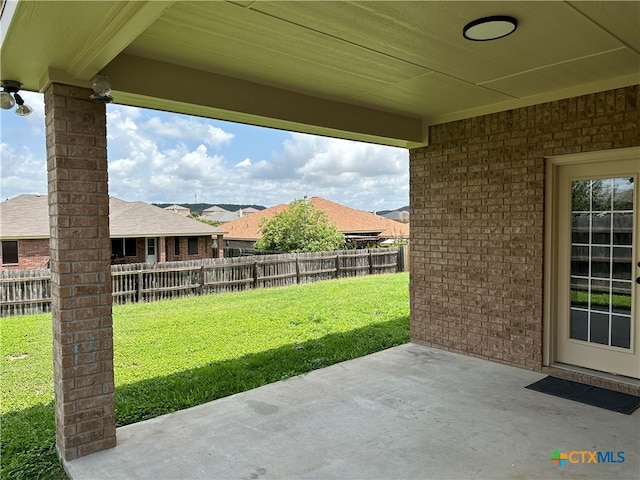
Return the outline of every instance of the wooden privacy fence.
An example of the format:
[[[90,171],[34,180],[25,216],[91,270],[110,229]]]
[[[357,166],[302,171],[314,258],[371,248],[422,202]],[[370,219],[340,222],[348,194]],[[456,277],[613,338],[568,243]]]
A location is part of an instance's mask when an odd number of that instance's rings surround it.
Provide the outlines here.
[[[4,270],[0,271],[0,316],[4,317],[6,316],[39,313],[50,311],[51,305],[51,292],[50,273],[49,269],[34,269],[30,270]]]
[[[394,248],[254,256],[219,259],[211,259],[153,264],[128,264],[112,266],[112,295],[115,304],[149,301],[193,295],[292,285],[332,279],[402,271],[405,264],[406,248]],[[50,270],[15,270],[11,271],[0,271],[0,316],[5,316],[38,313],[50,311]]]

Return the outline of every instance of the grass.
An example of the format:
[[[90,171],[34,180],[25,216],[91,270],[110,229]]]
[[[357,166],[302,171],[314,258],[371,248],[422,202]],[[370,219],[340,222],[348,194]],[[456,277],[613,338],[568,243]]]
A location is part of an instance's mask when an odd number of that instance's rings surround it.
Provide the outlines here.
[[[189,407],[404,343],[409,338],[408,273],[330,281],[298,286],[205,296],[142,304],[115,306],[113,310],[114,326],[114,361],[116,385],[115,395],[117,422],[121,426]],[[1,466],[0,477],[6,479],[66,478],[56,456],[54,434],[51,335],[51,315],[37,315],[0,319],[1,356],[0,361]]]
[[[585,291],[571,290],[571,300],[572,304],[588,305],[590,300],[591,305],[604,306],[608,306],[610,301],[613,308],[630,309],[631,307],[631,295],[617,295],[615,294],[611,295],[604,293],[593,293],[590,295]]]

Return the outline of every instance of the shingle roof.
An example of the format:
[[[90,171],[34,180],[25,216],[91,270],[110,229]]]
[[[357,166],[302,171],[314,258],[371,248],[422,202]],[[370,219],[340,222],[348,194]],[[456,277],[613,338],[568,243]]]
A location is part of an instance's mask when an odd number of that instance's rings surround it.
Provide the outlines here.
[[[110,196],[110,237],[190,236],[211,235],[225,234],[225,230],[191,219],[143,202],[129,202]],[[0,238],[49,238],[48,198],[46,195],[20,195],[0,204]]]
[[[224,223],[230,222],[241,218],[239,212],[219,211],[220,212],[215,212],[204,214],[199,218],[203,218],[202,219]]]
[[[180,205],[174,204],[163,208],[165,210],[180,214],[186,216],[190,215],[191,213],[189,208]]]
[[[203,212],[201,213],[205,214],[219,212],[228,212],[228,210],[224,209],[221,207],[215,205],[203,210]]]
[[[50,232],[49,226],[48,195],[20,195],[0,203],[0,238],[9,238],[13,239],[26,238],[49,238]]]
[[[408,221],[409,219],[409,212],[404,210],[400,211],[393,211],[383,215],[381,215],[382,217],[398,221]]]
[[[355,234],[359,235],[368,234],[385,238],[401,237],[409,238],[409,226],[366,212],[350,208],[319,197],[313,197],[309,200],[316,209],[323,210],[332,221],[336,223],[338,230],[344,234]],[[247,215],[235,221],[224,224],[226,232],[225,239],[246,240],[258,240],[262,235],[259,230],[259,223],[262,218],[271,218],[287,208],[287,204],[281,204],[264,210]]]
[[[220,210],[208,211],[211,209],[204,210],[203,214],[200,218],[202,219],[226,223],[236,220],[252,213],[258,212],[258,210],[254,208],[250,207],[244,209],[240,209],[236,211],[229,211],[222,209],[219,207],[210,207],[213,208],[217,208]]]

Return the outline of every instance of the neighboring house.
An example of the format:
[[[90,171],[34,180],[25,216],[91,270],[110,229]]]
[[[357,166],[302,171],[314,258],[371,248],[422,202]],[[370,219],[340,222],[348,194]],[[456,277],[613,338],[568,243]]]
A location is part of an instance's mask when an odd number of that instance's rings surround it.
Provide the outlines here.
[[[170,211],[174,213],[177,213],[186,217],[191,217],[191,213],[189,208],[180,205],[174,204],[167,207],[164,207],[164,210]]]
[[[361,245],[374,243],[378,244],[387,239],[409,239],[409,226],[366,212],[350,208],[319,197],[313,197],[309,199],[315,208],[324,211],[331,221],[335,222],[339,231],[344,234],[347,242],[356,243]],[[259,225],[262,218],[271,218],[288,208],[286,204],[282,204],[251,214],[232,222],[225,224],[225,246],[232,248],[252,248],[254,243],[262,237]]]
[[[231,222],[250,214],[258,211],[257,209],[250,207],[234,211],[230,211],[217,206],[213,206],[203,211],[201,218],[204,220],[208,220],[223,223]]]
[[[109,220],[112,249],[112,260],[113,264],[189,260],[213,257],[216,250],[221,257],[223,250],[221,247],[224,231],[193,219],[185,217],[143,202],[129,202],[110,196],[110,211]],[[45,268],[49,260],[49,216],[48,197],[44,195],[20,195],[0,204],[0,252],[1,258],[0,269],[16,269]],[[212,241],[214,237],[218,243],[215,248]]]
[[[215,205],[203,210],[202,215],[205,215],[213,213],[223,212],[227,212],[229,211],[221,207]]]
[[[396,211],[390,212],[381,216],[388,219],[393,220],[397,222],[404,223],[409,223],[409,212],[405,210],[400,210],[402,211]]]

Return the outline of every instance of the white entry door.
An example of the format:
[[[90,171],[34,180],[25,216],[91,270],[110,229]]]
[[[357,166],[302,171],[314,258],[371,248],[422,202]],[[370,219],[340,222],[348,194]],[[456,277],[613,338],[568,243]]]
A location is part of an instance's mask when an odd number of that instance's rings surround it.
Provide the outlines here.
[[[603,161],[563,165],[558,170],[557,280],[558,298],[556,325],[556,361],[563,363],[640,379],[640,336],[639,319],[640,235],[638,182],[640,178],[640,157],[621,160]]]
[[[146,252],[145,261],[148,263],[157,263],[157,238],[146,238]]]

